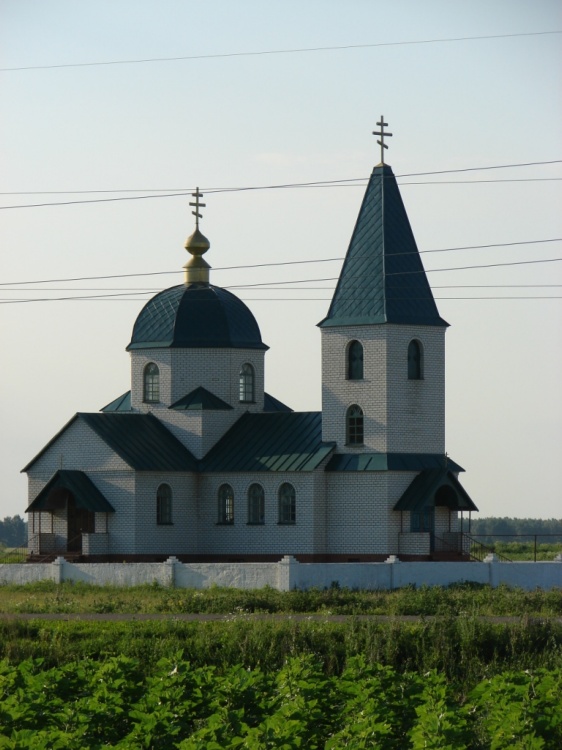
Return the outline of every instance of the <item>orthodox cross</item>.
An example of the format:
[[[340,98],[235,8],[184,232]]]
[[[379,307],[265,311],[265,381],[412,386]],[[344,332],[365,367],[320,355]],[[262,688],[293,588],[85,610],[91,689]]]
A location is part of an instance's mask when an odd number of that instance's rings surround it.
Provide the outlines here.
[[[388,123],[384,122],[384,116],[381,116],[380,122],[375,123],[380,127],[380,131],[373,131],[372,135],[380,136],[381,140],[377,140],[377,142],[381,147],[381,163],[384,164],[384,149],[388,149],[388,145],[384,141],[384,137],[391,137],[393,133],[385,132],[384,128],[388,126]]]
[[[196,198],[195,202],[190,202],[189,205],[195,207],[195,211],[192,211],[192,213],[196,218],[196,229],[200,228],[199,227],[199,219],[202,218],[202,214],[198,213],[200,208],[206,207],[206,204],[200,203],[199,199],[203,197],[203,194],[199,192],[199,188],[196,186],[196,192],[191,195]]]

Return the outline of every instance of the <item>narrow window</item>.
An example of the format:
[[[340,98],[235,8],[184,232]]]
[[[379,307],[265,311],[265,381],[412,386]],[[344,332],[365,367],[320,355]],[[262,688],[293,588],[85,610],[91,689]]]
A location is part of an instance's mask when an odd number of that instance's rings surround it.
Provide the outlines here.
[[[220,486],[218,496],[218,523],[223,524],[234,524],[234,493],[232,487],[228,484],[224,484]]]
[[[264,491],[261,485],[255,483],[250,486],[248,493],[248,524],[263,524],[265,520],[265,514]]]
[[[158,487],[157,494],[157,524],[162,525],[172,524],[172,492],[171,487],[167,484],[162,484]]]
[[[414,339],[408,344],[408,379],[414,380],[418,380],[422,379],[422,351],[420,342]]]
[[[363,355],[363,346],[359,341],[355,340],[349,344],[347,352],[347,378],[351,380],[358,380],[363,379],[364,375],[363,376],[364,369],[363,364],[364,360]]]
[[[296,495],[294,487],[288,483],[283,483],[279,490],[279,524],[296,524]]]
[[[240,370],[239,383],[239,398],[240,402],[254,402],[254,368],[249,363],[245,363]]]
[[[158,403],[160,400],[160,392],[159,369],[157,365],[153,363],[150,363],[145,366],[144,374],[143,401],[147,403]]]
[[[357,405],[351,405],[347,411],[346,418],[346,443],[352,445],[361,445],[364,441],[364,415],[362,409]]]

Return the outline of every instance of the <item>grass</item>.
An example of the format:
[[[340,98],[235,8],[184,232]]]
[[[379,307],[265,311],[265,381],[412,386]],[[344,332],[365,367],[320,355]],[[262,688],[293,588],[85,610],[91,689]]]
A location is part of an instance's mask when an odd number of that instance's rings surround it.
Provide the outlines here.
[[[219,614],[249,614],[253,613],[370,615],[459,616],[524,616],[543,617],[562,616],[562,589],[526,591],[503,586],[493,589],[486,585],[470,583],[458,584],[446,588],[436,587],[407,587],[393,591],[362,591],[339,588],[300,590],[281,592],[271,588],[247,591],[239,589],[212,587],[204,590],[186,589],[174,589],[153,585],[124,588],[67,582],[62,584],[44,581],[32,584],[0,586],[0,612],[37,614],[44,613],[74,614],[79,613],[165,614],[200,613]]]

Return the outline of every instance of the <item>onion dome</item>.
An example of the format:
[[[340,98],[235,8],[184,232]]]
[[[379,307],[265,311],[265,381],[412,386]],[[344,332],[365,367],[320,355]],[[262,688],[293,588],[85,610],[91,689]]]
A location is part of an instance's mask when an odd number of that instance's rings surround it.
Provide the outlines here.
[[[199,230],[198,224],[201,194],[198,189],[194,195],[196,202],[191,204],[195,206],[196,228],[184,245],[192,257],[185,266],[185,283],[165,290],[153,297],[142,309],[134,325],[131,341],[126,350],[154,348],[234,348],[268,350],[267,346],[262,341],[259,327],[252,313],[246,305],[232,293],[209,283],[210,266],[202,257],[210,247],[209,241]]]

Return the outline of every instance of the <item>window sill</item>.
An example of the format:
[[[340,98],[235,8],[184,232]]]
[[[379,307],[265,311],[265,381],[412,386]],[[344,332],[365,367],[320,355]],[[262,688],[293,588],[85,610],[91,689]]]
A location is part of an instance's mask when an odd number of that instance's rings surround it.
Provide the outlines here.
[[[240,400],[239,403],[244,404],[255,404],[258,403],[254,400]]]
[[[218,526],[234,526],[234,521],[220,521],[215,524]]]
[[[253,526],[261,526],[265,525],[265,521],[248,521],[246,525]]]
[[[167,522],[157,521],[157,526],[172,526],[175,524],[172,522]]]
[[[292,526],[296,525],[296,521],[279,521],[278,520],[277,525],[281,525]]]

